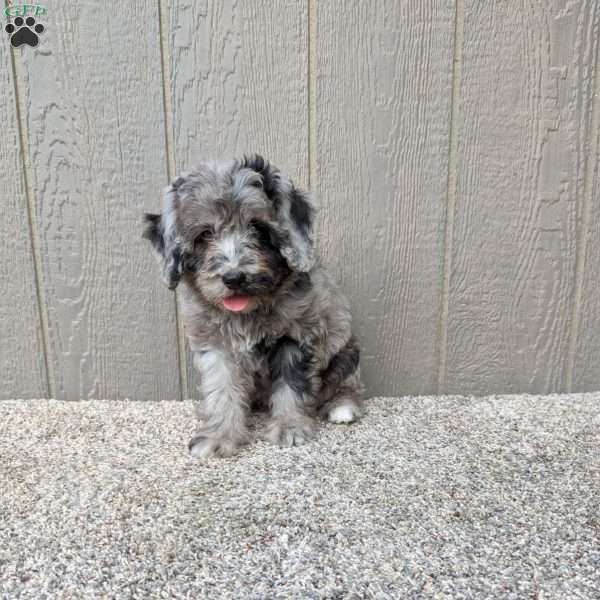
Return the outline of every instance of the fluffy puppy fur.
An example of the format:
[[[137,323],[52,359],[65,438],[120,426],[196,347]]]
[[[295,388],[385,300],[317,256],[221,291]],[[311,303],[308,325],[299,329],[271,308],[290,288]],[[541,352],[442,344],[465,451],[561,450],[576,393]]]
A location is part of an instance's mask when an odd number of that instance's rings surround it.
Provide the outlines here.
[[[315,209],[311,196],[297,189],[287,177],[257,155],[243,160],[205,162],[176,178],[166,190],[161,214],[146,214],[144,236],[151,242],[160,263],[162,278],[171,290],[181,284],[181,305],[186,333],[201,380],[200,429],[188,444],[193,455],[203,457],[233,455],[249,438],[246,421],[249,410],[262,406],[271,412],[265,432],[266,439],[281,446],[301,445],[314,434],[317,414],[337,423],[350,423],[362,414],[358,346],[351,334],[351,318],[347,301],[315,256],[313,232]]]

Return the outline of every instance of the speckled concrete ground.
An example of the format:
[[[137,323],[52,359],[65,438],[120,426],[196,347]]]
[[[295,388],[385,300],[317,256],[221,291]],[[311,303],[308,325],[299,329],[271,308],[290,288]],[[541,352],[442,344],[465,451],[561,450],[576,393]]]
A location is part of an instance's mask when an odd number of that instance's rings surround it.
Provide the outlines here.
[[[316,440],[306,447],[281,450],[257,441],[236,458],[202,463],[186,455],[186,442],[194,428],[191,403],[0,401],[0,598],[395,598],[536,598],[541,599],[600,598],[600,394],[548,397],[513,396],[476,399],[450,397],[371,400],[364,421],[352,426],[324,426]]]

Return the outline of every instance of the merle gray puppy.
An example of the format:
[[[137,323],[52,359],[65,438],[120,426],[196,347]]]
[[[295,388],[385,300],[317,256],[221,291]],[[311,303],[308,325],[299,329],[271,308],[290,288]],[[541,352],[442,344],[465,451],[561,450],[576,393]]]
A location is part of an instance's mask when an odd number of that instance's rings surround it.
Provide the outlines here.
[[[171,290],[181,283],[181,307],[186,333],[201,380],[200,429],[188,445],[197,457],[230,456],[249,440],[246,420],[250,408],[262,406],[271,412],[265,438],[282,446],[302,445],[315,431],[315,418],[319,415],[336,423],[350,423],[362,414],[358,346],[351,333],[351,320],[348,303],[315,255],[313,229],[315,207],[310,195],[297,189],[292,181],[259,156],[239,160],[205,162],[176,178],[166,190],[161,214],[146,214],[144,236],[152,242],[161,266],[162,278]]]

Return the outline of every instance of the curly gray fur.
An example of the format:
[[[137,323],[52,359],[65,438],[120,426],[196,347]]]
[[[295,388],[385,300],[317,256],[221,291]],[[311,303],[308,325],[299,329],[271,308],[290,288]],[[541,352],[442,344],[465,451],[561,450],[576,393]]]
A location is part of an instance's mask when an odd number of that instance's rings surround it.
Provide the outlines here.
[[[348,302],[315,254],[313,228],[315,206],[310,195],[297,189],[292,181],[259,156],[239,160],[205,162],[176,178],[165,192],[161,215],[147,215],[144,236],[151,241],[161,266],[162,278],[171,290],[181,284],[181,305],[186,334],[201,380],[200,429],[190,442],[190,450],[199,457],[230,456],[249,440],[246,415],[253,407],[265,405],[271,413],[264,437],[279,445],[300,445],[314,434],[317,414],[336,422],[350,422],[362,414],[358,346],[351,333],[351,319]]]

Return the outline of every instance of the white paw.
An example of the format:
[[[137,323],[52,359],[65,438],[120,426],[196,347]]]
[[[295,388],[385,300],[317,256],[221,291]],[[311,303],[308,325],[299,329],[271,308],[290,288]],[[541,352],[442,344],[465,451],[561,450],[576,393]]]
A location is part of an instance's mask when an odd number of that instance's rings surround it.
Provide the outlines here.
[[[190,454],[195,457],[201,459],[208,459],[214,457],[229,457],[235,454],[239,449],[241,444],[228,439],[222,439],[205,437],[200,434],[193,437],[188,444]]]
[[[271,443],[278,446],[283,447],[301,446],[308,442],[314,436],[314,429],[311,421],[307,419],[298,423],[288,424],[275,420],[269,424],[265,432],[264,438]]]
[[[353,406],[349,405],[338,405],[330,410],[328,414],[328,420],[333,423],[341,424],[346,423],[350,423],[356,420],[360,415]]]

